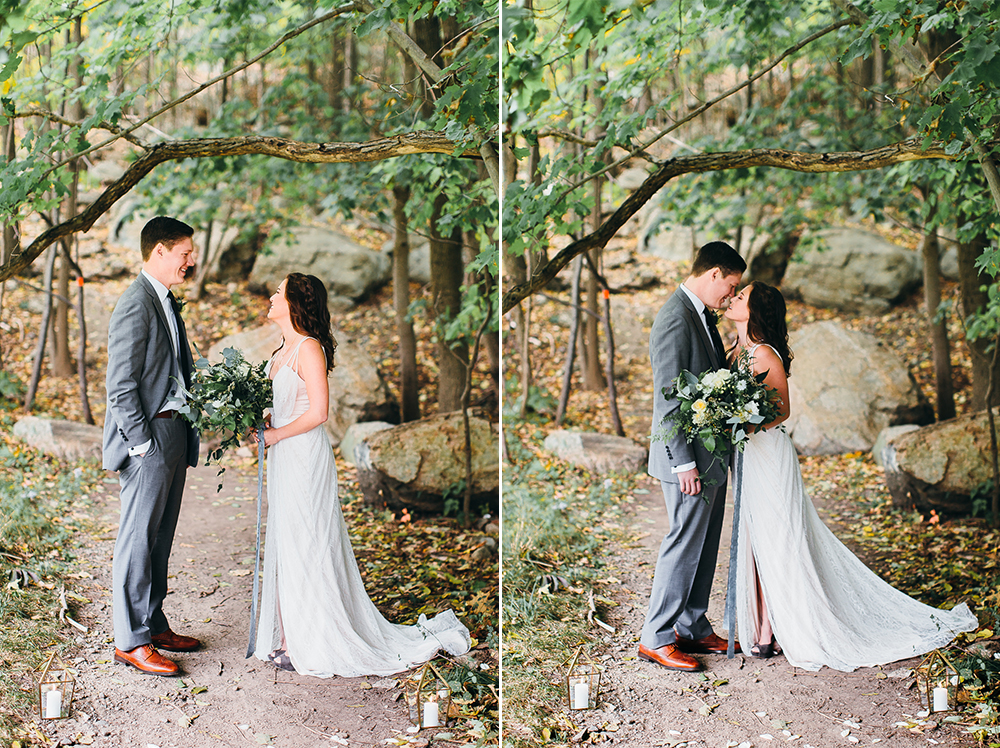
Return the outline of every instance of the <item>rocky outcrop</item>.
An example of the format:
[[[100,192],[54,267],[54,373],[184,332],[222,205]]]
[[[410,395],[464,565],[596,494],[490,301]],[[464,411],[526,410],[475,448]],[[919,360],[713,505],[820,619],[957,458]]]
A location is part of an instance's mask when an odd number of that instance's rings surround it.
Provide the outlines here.
[[[427,417],[372,434],[356,447],[358,480],[366,501],[374,505],[434,512],[442,512],[445,495],[463,496],[465,480],[464,431],[462,413],[447,413]],[[499,486],[499,440],[497,428],[482,417],[470,416],[472,460],[472,491],[476,504],[487,501],[492,505],[497,503]]]
[[[968,513],[971,508],[970,496],[992,477],[991,449],[987,413],[978,412],[928,426],[896,437],[883,452],[886,483],[897,507],[925,510],[933,508],[939,511]],[[1000,409],[996,409],[995,418],[1000,422]]]
[[[890,243],[874,234],[856,228],[832,228],[808,234],[800,242],[792,262],[788,264],[782,283],[782,291],[813,306],[874,314],[882,313],[917,289],[922,283],[921,257],[919,253]]]
[[[13,435],[30,446],[43,452],[67,460],[100,460],[102,456],[103,432],[102,427],[63,420],[30,416],[26,416],[16,422],[12,430]]]
[[[290,272],[299,272],[314,275],[324,282],[334,304],[344,305],[364,298],[391,278],[391,258],[383,253],[361,246],[345,235],[327,228],[317,227],[297,227],[270,244],[257,256],[249,280],[251,290],[271,293]]]
[[[648,458],[648,448],[640,445],[628,438],[606,434],[565,430],[558,430],[550,433],[543,442],[543,448],[563,460],[598,474],[617,472],[632,474],[645,471]]]
[[[795,356],[789,381],[789,392],[791,415],[785,424],[799,453],[814,455],[870,450],[879,434],[885,427],[908,423],[925,424],[933,421],[933,411],[904,363],[870,334],[848,330],[834,321],[824,321],[805,326],[790,336],[790,345]]]
[[[326,427],[334,446],[339,445],[348,428],[357,422],[376,421],[399,422],[399,407],[379,371],[375,361],[362,346],[338,336],[338,345],[335,368],[329,373],[330,397],[328,419]],[[228,347],[240,349],[248,361],[257,362],[268,359],[281,343],[280,329],[275,325],[269,325],[226,337],[213,346],[208,355],[209,360],[215,362],[221,360],[221,351]]]

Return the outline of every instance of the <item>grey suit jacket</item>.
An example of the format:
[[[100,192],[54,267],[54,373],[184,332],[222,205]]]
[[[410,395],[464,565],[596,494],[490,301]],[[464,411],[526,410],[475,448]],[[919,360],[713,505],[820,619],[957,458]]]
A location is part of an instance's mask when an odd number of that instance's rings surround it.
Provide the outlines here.
[[[103,444],[103,465],[105,469],[120,470],[128,457],[128,449],[153,439],[149,422],[157,412],[161,411],[173,386],[176,367],[170,333],[164,310],[151,284],[141,273],[117,302],[110,321],[108,345],[108,364],[106,380],[107,400]],[[180,368],[187,380],[194,367],[183,322],[178,315]],[[187,427],[187,459],[190,466],[197,466],[199,441],[197,431]],[[155,440],[150,449],[158,449]]]
[[[651,329],[649,347],[653,376],[653,412],[652,431],[653,435],[663,429],[665,417],[680,407],[677,398],[667,400],[662,393],[663,388],[668,388],[683,368],[699,375],[705,371],[721,369],[726,362],[720,360],[713,344],[691,301],[679,287],[659,311]],[[725,481],[728,465],[726,461],[713,461],[713,456],[698,439],[688,444],[682,434],[678,433],[672,439],[651,441],[648,464],[648,473],[659,480],[674,483],[679,483],[678,476],[671,471],[671,467],[696,462],[700,472],[709,471],[706,477],[717,482]]]

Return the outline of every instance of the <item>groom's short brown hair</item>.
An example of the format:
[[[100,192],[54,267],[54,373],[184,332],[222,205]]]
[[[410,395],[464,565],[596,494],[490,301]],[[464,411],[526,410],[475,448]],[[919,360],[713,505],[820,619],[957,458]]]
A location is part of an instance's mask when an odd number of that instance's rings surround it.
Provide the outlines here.
[[[706,244],[700,248],[696,254],[691,274],[697,277],[716,268],[720,269],[724,276],[736,274],[741,274],[746,271],[747,266],[745,261],[735,249],[725,242],[719,241],[714,241]]]
[[[195,229],[181,221],[167,216],[157,216],[146,223],[141,232],[140,246],[143,262],[147,261],[156,245],[161,243],[169,249],[184,238],[192,237]]]

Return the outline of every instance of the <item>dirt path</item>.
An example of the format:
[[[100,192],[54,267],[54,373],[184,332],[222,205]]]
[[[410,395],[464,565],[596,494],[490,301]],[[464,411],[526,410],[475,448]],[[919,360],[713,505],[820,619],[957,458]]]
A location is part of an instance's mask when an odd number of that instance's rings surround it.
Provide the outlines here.
[[[601,708],[590,713],[570,712],[576,723],[587,727],[578,731],[575,741],[604,739],[621,745],[676,746],[715,748],[761,746],[784,743],[815,748],[876,744],[893,748],[939,744],[951,746],[970,745],[970,739],[955,726],[931,722],[912,730],[894,724],[909,721],[922,709],[910,670],[919,660],[909,660],[874,669],[843,673],[825,668],[816,674],[793,668],[781,657],[762,661],[738,655],[731,661],[722,656],[700,657],[708,668],[703,674],[681,674],[637,659],[638,640],[646,610],[655,556],[667,524],[658,483],[649,479],[635,495],[634,532],[638,542],[617,552],[607,570],[620,605],[609,618],[617,633],[605,636],[607,670],[602,682]],[[709,614],[721,636],[731,514],[730,506]]]
[[[92,601],[75,605],[78,619],[91,630],[77,637],[79,674],[73,719],[45,725],[45,733],[62,745],[127,746],[131,748],[199,748],[203,746],[249,746],[270,744],[292,748],[338,745],[367,746],[394,744],[427,745],[433,734],[418,737],[408,733],[408,712],[398,677],[318,679],[281,671],[266,663],[244,657],[247,648],[256,514],[256,470],[227,469],[222,493],[216,493],[216,469],[201,467],[190,471],[172,555],[171,586],[164,608],[174,630],[203,640],[201,651],[172,655],[184,673],[178,678],[159,678],[113,662],[111,561],[119,514],[118,482],[109,476],[106,495],[95,498],[95,513],[101,524],[99,538],[81,555],[75,591]]]

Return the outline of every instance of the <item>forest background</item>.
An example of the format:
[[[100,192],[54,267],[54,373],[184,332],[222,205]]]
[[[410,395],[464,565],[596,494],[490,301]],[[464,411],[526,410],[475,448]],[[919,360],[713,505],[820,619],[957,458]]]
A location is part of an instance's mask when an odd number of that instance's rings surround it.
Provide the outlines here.
[[[43,739],[32,731],[30,682],[53,642],[62,654],[80,651],[59,611],[59,584],[73,590],[73,576],[96,537],[103,476],[76,462],[54,460],[24,447],[9,435],[16,420],[26,413],[100,424],[103,419],[106,345],[86,333],[107,310],[97,307],[139,268],[137,245],[122,259],[115,248],[117,228],[155,214],[173,214],[195,227],[200,266],[183,288],[190,337],[203,353],[225,335],[262,325],[267,293],[247,286],[248,265],[300,225],[321,225],[345,233],[362,246],[392,254],[392,280],[337,316],[338,331],[364,342],[398,402],[401,421],[473,407],[497,420],[498,334],[498,7],[478,2],[273,2],[269,0],[198,0],[170,3],[106,0],[67,3],[3,0],[0,10],[0,398],[4,443],[0,561],[4,576],[24,581],[0,591],[3,731],[25,742]],[[391,573],[371,593],[400,622],[414,618],[432,600],[426,582],[446,576],[463,589],[454,604],[484,648],[498,647],[497,559],[469,563],[465,525],[489,507],[465,506],[465,521],[447,517],[401,518],[362,508],[357,484],[346,478],[343,497],[368,559],[388,563],[407,533],[420,563],[402,596]],[[477,741],[496,741],[496,661],[483,649],[484,667],[468,696],[469,728]],[[430,281],[410,278],[409,251],[418,241],[428,244]],[[219,272],[218,238],[236,228],[239,262]],[[86,620],[82,604],[70,593],[70,614]]]
[[[503,269],[505,428],[508,463],[504,486],[504,692],[506,737],[515,745],[637,739],[633,728],[607,711],[595,719],[560,708],[560,672],[578,642],[603,658],[628,659],[628,637],[593,623],[626,621],[617,554],[598,552],[611,541],[626,549],[634,539],[623,520],[645,489],[641,483],[620,485],[552,460],[541,440],[557,427],[624,435],[641,442],[649,432],[649,373],[618,364],[615,332],[638,319],[684,277],[685,268],[653,263],[644,252],[652,213],[671,228],[690,227],[693,247],[712,239],[726,239],[751,260],[745,279],[777,283],[807,247],[812,230],[843,224],[862,226],[920,252],[925,280],[920,295],[880,318],[850,319],[849,326],[874,332],[903,356],[942,420],[997,404],[998,222],[998,11],[987,2],[727,2],[532,2],[508,3],[503,12],[504,128]],[[831,477],[855,512],[850,537],[893,546],[906,554],[873,565],[909,592],[924,595],[919,516],[884,520],[889,494],[857,454],[802,463],[818,502],[829,498]],[[953,520],[978,538],[969,545],[956,540],[964,531],[926,524],[925,539],[939,533],[940,547],[983,553],[983,562],[937,583],[983,602],[983,626],[994,626],[997,536],[989,530],[1000,520],[1000,480],[979,487],[978,517]],[[989,654],[970,660],[984,687],[967,728],[984,744],[997,745],[996,666]],[[942,282],[939,264],[944,238],[958,246],[958,282]],[[634,683],[620,669],[613,675],[609,699],[627,705]],[[792,325],[832,313],[791,304]],[[641,736],[671,744],[684,739],[658,734]],[[652,712],[672,715],[667,701]]]

